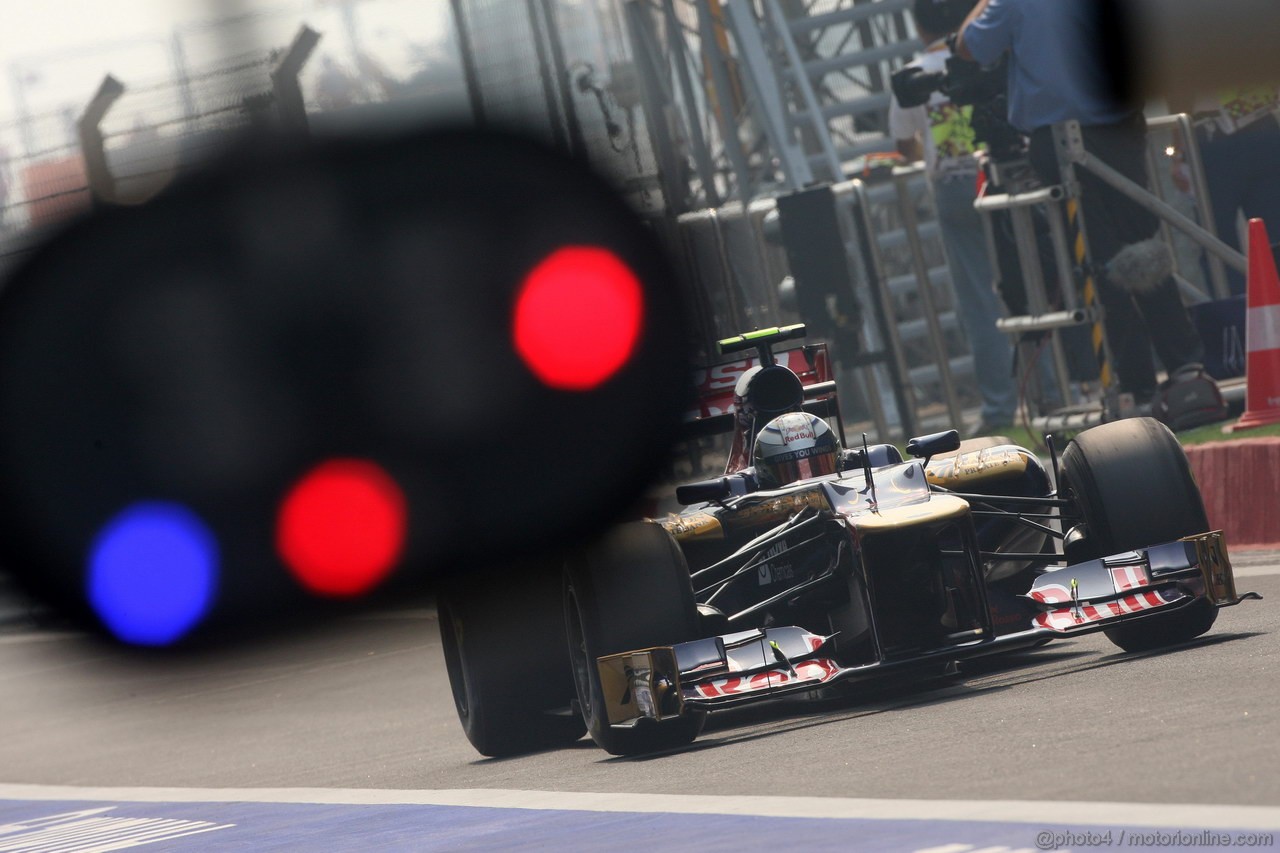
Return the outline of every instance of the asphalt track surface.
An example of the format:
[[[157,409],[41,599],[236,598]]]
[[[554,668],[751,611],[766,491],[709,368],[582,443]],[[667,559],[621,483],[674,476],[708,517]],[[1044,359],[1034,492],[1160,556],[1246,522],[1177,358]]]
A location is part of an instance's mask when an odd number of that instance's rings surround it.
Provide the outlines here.
[[[1260,850],[1280,847],[1280,647],[1275,614],[1280,595],[1280,552],[1236,553],[1239,589],[1260,591],[1267,599],[1223,610],[1210,635],[1175,649],[1150,654],[1123,654],[1098,635],[1060,642],[995,663],[968,663],[958,676],[910,685],[869,688],[853,699],[784,702],[713,716],[701,738],[688,750],[640,759],[613,759],[585,739],[569,749],[503,760],[483,759],[470,749],[453,715],[433,609],[423,605],[348,618],[320,630],[193,657],[129,656],[80,634],[12,625],[0,629],[0,850],[120,850],[141,842],[172,850],[271,849],[643,849],[655,832],[676,850],[787,847],[948,851],[1037,849],[1042,831],[1060,832],[1047,846],[1066,850],[1125,845],[1117,836],[1167,842],[1191,849],[1219,849],[1223,838],[1203,832],[1268,831]]]

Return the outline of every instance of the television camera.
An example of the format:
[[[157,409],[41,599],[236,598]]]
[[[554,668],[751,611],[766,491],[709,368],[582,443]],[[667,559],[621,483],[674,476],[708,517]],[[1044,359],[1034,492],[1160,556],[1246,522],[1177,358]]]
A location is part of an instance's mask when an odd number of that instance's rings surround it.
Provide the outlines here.
[[[956,105],[972,107],[971,123],[977,140],[986,144],[990,156],[1000,163],[1025,157],[1025,138],[1007,119],[1007,55],[995,66],[985,68],[976,63],[953,55],[947,59],[945,71],[930,72],[914,62],[891,74],[892,91],[900,106],[907,109],[927,104],[934,92],[940,92]],[[947,40],[950,47],[954,36]]]

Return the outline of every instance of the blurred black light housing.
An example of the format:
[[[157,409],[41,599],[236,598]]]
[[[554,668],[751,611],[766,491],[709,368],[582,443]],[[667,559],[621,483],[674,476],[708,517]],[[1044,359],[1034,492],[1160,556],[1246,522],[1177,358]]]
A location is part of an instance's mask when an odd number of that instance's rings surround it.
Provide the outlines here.
[[[1231,87],[1280,84],[1280,6],[1272,0],[1087,0],[1095,10],[1095,43],[1098,60],[1106,72],[1114,93],[1126,101],[1160,96],[1180,102]]]
[[[231,159],[185,181],[143,207],[107,209],[74,224],[35,253],[0,291],[0,563],[34,591],[81,614],[94,615],[85,598],[88,552],[104,525],[137,502],[164,501],[195,513],[217,541],[218,573],[213,605],[196,631],[274,618],[308,602],[273,545],[281,501],[297,480],[326,459],[368,459],[398,483],[408,509],[408,532],[391,585],[536,555],[597,531],[635,501],[667,454],[688,396],[687,326],[679,280],[649,228],[587,167],[518,136],[465,129],[263,151]],[[524,275],[566,245],[606,248],[635,274],[643,293],[643,326],[629,358],[608,380],[587,391],[554,390],[533,376],[512,345],[512,309]]]

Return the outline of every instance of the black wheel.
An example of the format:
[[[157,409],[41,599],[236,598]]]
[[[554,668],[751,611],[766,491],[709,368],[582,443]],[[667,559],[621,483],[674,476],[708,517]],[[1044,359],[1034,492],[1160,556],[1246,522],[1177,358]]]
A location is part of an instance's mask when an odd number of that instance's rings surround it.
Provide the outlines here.
[[[610,728],[596,663],[598,656],[689,641],[698,637],[698,618],[687,564],[677,544],[663,528],[651,522],[636,522],[618,528],[578,560],[571,561],[564,578],[564,613],[577,697],[588,732],[598,745],[613,755],[634,755],[678,747],[690,743],[700,731],[706,714],[694,714],[661,723],[646,721],[631,729]]]
[[[581,717],[568,711],[574,692],[560,599],[560,562],[551,566],[524,566],[455,581],[437,597],[437,605],[444,656],[459,719],[470,742],[482,755],[500,757],[565,746],[581,738],[585,730]]]
[[[1083,517],[1086,533],[1082,548],[1072,557],[1095,558],[1162,543],[1210,530],[1203,503],[1182,448],[1166,426],[1151,418],[1134,418],[1106,424],[1081,432],[1064,450],[1061,463],[1063,479]],[[1208,631],[1217,617],[1217,608],[1204,599],[1170,613],[1152,616],[1104,630],[1106,637],[1126,651],[1142,651],[1189,640]]]

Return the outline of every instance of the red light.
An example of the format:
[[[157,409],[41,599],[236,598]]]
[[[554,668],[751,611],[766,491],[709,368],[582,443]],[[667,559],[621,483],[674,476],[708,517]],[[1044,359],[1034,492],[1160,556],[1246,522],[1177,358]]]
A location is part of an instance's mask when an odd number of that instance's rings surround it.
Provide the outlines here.
[[[524,279],[515,304],[513,336],[515,349],[535,376],[546,385],[560,390],[585,391],[601,385],[626,364],[634,350],[643,327],[643,292],[639,281],[629,267],[611,251],[596,247],[567,247],[557,250],[538,264]]]
[[[298,580],[310,591],[325,596],[346,597],[364,594],[386,577],[400,557],[406,536],[407,513],[404,495],[392,478],[375,463],[351,459],[336,459],[322,463],[297,482],[283,501],[277,521],[276,542],[277,552]]]

